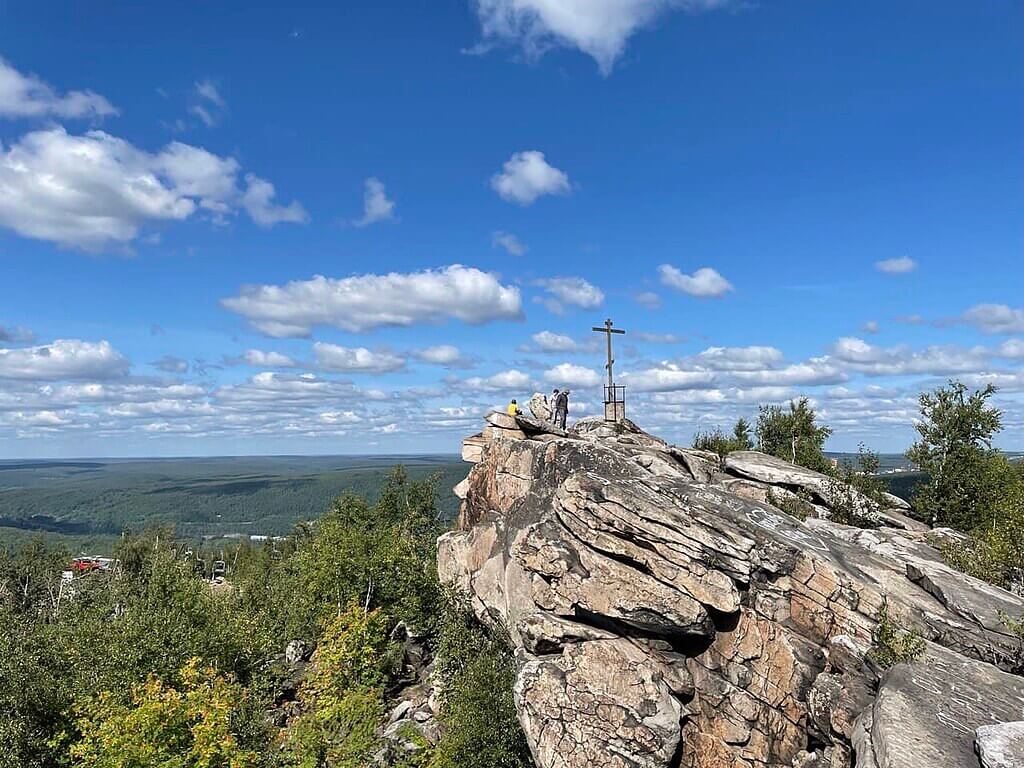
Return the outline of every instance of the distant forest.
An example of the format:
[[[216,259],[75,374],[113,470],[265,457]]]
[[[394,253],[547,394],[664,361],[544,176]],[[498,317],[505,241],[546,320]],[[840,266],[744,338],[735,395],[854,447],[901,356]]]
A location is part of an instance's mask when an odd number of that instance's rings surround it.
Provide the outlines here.
[[[316,518],[343,492],[374,500],[392,467],[402,463],[414,479],[438,475],[439,512],[449,520],[457,510],[457,500],[449,490],[466,475],[468,467],[455,456],[408,456],[404,457],[258,457],[128,460],[0,462],[0,546],[14,544],[41,535],[74,549],[93,547],[105,549],[126,530],[139,531],[156,526],[171,526],[182,540],[243,535],[284,536],[292,531],[296,523]]]

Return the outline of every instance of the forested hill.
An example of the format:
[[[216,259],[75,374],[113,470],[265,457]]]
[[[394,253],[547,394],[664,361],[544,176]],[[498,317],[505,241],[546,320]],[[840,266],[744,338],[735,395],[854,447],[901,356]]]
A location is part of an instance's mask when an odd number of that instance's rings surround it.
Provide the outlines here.
[[[41,461],[0,461],[0,542],[7,543],[42,533],[83,543],[120,535],[124,529],[140,530],[157,525],[172,525],[181,537],[288,534],[297,522],[317,518],[333,499],[345,492],[374,499],[392,466],[403,464],[414,479],[440,472],[438,505],[444,515],[453,515],[458,503],[449,490],[466,473],[456,456],[437,455],[429,456],[399,456],[233,457],[121,460]]]

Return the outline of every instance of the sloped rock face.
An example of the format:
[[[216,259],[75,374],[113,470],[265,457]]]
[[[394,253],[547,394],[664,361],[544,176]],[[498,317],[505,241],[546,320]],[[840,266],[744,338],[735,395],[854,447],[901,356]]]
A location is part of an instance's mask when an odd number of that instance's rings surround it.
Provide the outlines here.
[[[466,591],[480,620],[500,626],[516,650],[520,668],[515,693],[521,721],[540,768],[771,768],[786,766],[897,768],[900,737],[932,745],[948,758],[916,765],[978,767],[974,731],[983,725],[1024,719],[1022,679],[999,670],[1010,666],[1018,643],[1004,630],[999,614],[1024,615],[1024,603],[1012,595],[948,569],[924,532],[892,529],[860,530],[817,518],[802,522],[759,500],[821,482],[798,468],[749,451],[723,466],[717,456],[668,445],[631,424],[609,425],[597,419],[584,420],[568,433],[555,433],[537,420],[521,419],[501,430],[522,438],[473,438],[468,456],[476,463],[458,493],[464,498],[458,529],[439,539],[440,576]],[[865,656],[883,605],[892,619],[932,641],[925,659],[882,672]],[[954,695],[980,704],[969,718],[959,709],[894,705],[928,695],[913,687],[938,665],[948,669]]]

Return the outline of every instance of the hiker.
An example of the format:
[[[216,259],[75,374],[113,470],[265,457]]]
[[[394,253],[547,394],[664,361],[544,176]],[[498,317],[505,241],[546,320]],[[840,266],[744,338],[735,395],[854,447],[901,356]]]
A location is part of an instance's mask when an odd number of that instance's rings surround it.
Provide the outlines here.
[[[562,429],[566,429],[566,421],[569,404],[569,400],[570,390],[565,390],[559,393],[555,399],[555,410],[554,425]]]
[[[507,411],[508,415],[515,417],[521,414],[522,412],[517,403],[517,399],[512,399],[508,406]]]
[[[560,389],[555,388],[552,392],[550,399],[546,400],[550,413],[549,418],[552,424],[555,424],[557,402],[559,397]]]

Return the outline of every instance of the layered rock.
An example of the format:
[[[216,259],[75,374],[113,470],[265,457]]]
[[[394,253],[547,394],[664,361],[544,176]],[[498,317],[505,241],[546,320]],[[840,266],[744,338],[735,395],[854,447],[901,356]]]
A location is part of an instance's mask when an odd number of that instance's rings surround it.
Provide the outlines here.
[[[981,726],[1024,718],[1024,693],[1019,678],[999,670],[1012,666],[1019,642],[1006,630],[1000,616],[1024,614],[1020,598],[950,570],[924,531],[885,527],[864,531],[813,517],[803,522],[764,502],[794,494],[827,511],[832,487],[813,473],[752,451],[726,457],[671,446],[631,425],[584,419],[566,434],[539,419],[488,416],[489,431],[470,439],[467,457],[476,464],[457,491],[463,501],[458,528],[439,539],[438,563],[442,578],[466,591],[480,620],[500,627],[517,652],[519,670],[515,693],[521,721],[539,767],[690,768],[773,768],[777,766],[898,768],[898,735],[935,746],[951,757],[945,762],[916,764],[978,767],[974,731]],[[883,607],[889,618],[931,642],[923,660],[884,672],[867,657]],[[912,700],[929,668],[947,668],[956,696],[978,703],[993,697],[986,719],[948,708],[920,708],[911,719],[895,702]],[[878,523],[915,527],[881,518]]]

